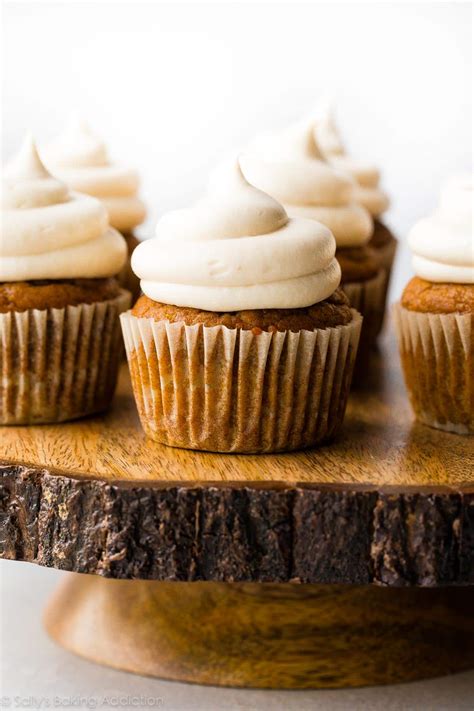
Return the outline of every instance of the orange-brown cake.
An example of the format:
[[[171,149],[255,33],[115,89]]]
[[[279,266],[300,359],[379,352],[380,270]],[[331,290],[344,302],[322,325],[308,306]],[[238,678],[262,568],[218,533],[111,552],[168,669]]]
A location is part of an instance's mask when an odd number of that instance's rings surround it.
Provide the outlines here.
[[[401,300],[402,307],[411,311],[426,313],[446,314],[455,313],[469,313],[474,314],[474,284],[442,283],[430,282],[419,277],[414,277],[405,288]]]
[[[358,283],[368,281],[376,277],[380,270],[380,264],[375,251],[366,245],[359,247],[354,247],[338,248],[336,251],[336,257],[341,267],[341,284]]]
[[[137,318],[151,318],[155,321],[166,320],[172,323],[181,322],[189,326],[199,324],[206,327],[224,326],[230,329],[250,330],[257,334],[263,332],[283,332],[287,331],[296,332],[307,330],[330,328],[347,324],[351,322],[353,315],[347,298],[341,289],[337,289],[334,293],[324,300],[309,307],[296,309],[270,309],[250,310],[222,313],[202,310],[186,307],[178,307],[154,301],[143,294],[130,312]]]
[[[335,256],[335,242],[330,230],[314,220],[289,219],[283,207],[269,196],[247,183],[238,164],[227,169],[196,207],[167,214],[159,221],[155,238],[139,244],[131,261],[144,293],[132,310],[121,316],[133,388],[142,425],[148,436],[167,445],[224,452],[263,452],[286,451],[316,445],[334,435],[342,423],[360,333],[361,317],[349,307],[347,298],[338,287],[341,271]]]
[[[0,313],[13,312],[22,312],[29,309],[62,309],[68,306],[97,303],[116,298],[120,293],[120,287],[116,278],[104,278],[100,279],[42,280],[0,283]]]
[[[378,219],[374,219],[374,229],[373,234],[369,242],[369,246],[375,249],[379,249],[385,247],[390,244],[397,241],[387,226],[382,222]]]
[[[462,177],[450,181],[442,191],[439,207],[432,216],[418,222],[410,232],[409,243],[413,253],[413,266],[417,276],[409,282],[395,311],[401,358],[407,387],[416,417],[424,423],[436,428],[463,434],[474,434],[474,251],[472,247],[472,177]]]

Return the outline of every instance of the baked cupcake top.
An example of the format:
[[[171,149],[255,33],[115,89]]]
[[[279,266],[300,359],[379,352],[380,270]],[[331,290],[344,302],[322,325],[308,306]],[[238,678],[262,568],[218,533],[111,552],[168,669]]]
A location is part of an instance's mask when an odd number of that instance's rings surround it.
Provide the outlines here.
[[[313,126],[315,140],[323,157],[328,163],[349,173],[356,180],[355,197],[356,201],[368,210],[373,217],[379,217],[389,208],[389,198],[380,186],[380,171],[376,166],[367,162],[357,160],[347,155],[330,107],[323,107],[317,113]]]
[[[356,203],[354,195],[355,183],[350,176],[324,162],[315,141],[312,122],[295,124],[279,134],[267,134],[256,139],[241,159],[242,170],[249,181],[281,202],[290,217],[302,217],[316,220],[327,226],[333,233],[338,247],[356,247],[366,244],[369,240],[373,230],[372,220],[367,210]]]
[[[413,268],[417,276],[431,282],[474,284],[474,244],[473,221],[473,176],[468,174],[450,178],[441,191],[439,206],[432,215],[417,222],[410,232],[408,238],[409,245],[413,253]]]
[[[104,142],[94,134],[84,122],[74,118],[65,129],[62,134],[42,150],[44,162],[54,175],[64,181],[74,190],[99,198],[107,208],[110,224],[119,231],[127,233],[143,222],[145,215],[144,205],[137,195],[139,184],[138,174],[133,170],[116,165],[110,162]]]
[[[284,208],[275,200],[248,183],[237,163],[215,175],[209,186],[207,194],[193,206],[164,215],[157,225],[156,237],[141,243],[132,255],[132,268],[139,277],[144,294],[154,301],[172,305],[219,312],[252,309],[302,308],[324,300],[337,289],[340,279],[340,269],[335,257],[335,242],[330,230],[313,220],[289,218]]]
[[[50,175],[39,158],[33,139],[28,136],[15,159],[6,167],[3,174],[0,231],[0,282],[111,277],[118,273],[126,260],[126,244],[124,238],[108,224],[106,209],[98,199],[70,192],[66,185]]]

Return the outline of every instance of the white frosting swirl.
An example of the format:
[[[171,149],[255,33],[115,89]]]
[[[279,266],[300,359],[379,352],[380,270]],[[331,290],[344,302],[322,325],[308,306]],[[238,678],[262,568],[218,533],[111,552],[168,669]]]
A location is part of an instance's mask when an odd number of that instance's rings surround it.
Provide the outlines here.
[[[367,243],[373,231],[373,224],[369,213],[355,202],[354,194],[355,184],[351,177],[324,162],[315,142],[312,123],[296,124],[280,134],[267,135],[258,138],[241,158],[242,169],[247,179],[262,190],[272,195],[283,204],[290,217],[303,217],[319,221],[328,227],[334,235],[338,247],[360,246]]]
[[[473,188],[473,179],[471,174],[451,178],[442,189],[439,206],[432,216],[420,220],[411,230],[408,237],[409,245],[413,253],[413,267],[417,276],[432,282],[472,284],[474,280]]]
[[[67,186],[49,174],[39,158],[33,139],[28,136],[16,158],[5,169],[2,184],[2,205],[0,239],[0,281],[6,282],[29,280],[109,277],[118,273],[126,260],[126,244],[122,236],[108,225],[106,209],[96,198],[69,192]]]
[[[317,113],[316,117],[313,121],[314,138],[324,159],[333,166],[350,174],[356,181],[355,197],[356,201],[368,210],[372,216],[378,217],[389,208],[389,201],[387,195],[380,187],[380,172],[375,165],[353,159],[347,155],[334,120],[332,109],[328,106],[323,106]]]
[[[122,232],[130,231],[144,220],[145,210],[143,203],[137,196],[139,182],[137,172],[110,163],[104,143],[94,135],[84,122],[74,119],[57,139],[44,148],[42,154],[46,164],[53,174],[65,182],[74,190],[88,194],[100,199],[106,207],[111,225]]]
[[[303,308],[323,300],[334,292],[340,282],[340,269],[335,257],[335,241],[329,229],[311,220],[289,219],[283,207],[272,198],[249,184],[237,164],[224,174],[220,173],[211,184],[207,195],[190,208],[168,213],[158,223],[155,238],[141,243],[132,255],[132,268],[140,278],[143,292],[154,301],[218,312],[276,308]]]

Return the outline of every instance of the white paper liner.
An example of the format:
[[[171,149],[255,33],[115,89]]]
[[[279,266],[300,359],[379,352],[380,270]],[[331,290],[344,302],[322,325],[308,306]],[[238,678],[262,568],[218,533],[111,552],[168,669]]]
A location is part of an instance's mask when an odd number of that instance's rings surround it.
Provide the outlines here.
[[[21,312],[0,313],[0,424],[4,425],[61,422],[104,410],[109,404],[114,392],[122,349],[118,315],[130,306],[130,294],[122,290],[116,298],[101,302],[71,306],[60,309],[32,309]]]
[[[385,273],[381,269],[374,278],[365,281],[341,283],[340,287],[349,298],[351,306],[359,312],[363,317],[362,329],[354,374],[354,383],[359,384],[364,380],[371,355],[371,351],[376,341],[380,319],[384,311],[384,295]]]
[[[383,308],[379,312],[377,322],[375,328],[377,338],[383,327],[386,310],[388,293],[389,289],[392,270],[398,244],[397,240],[394,238],[381,247],[375,248],[380,261],[381,266],[384,271],[383,300]]]
[[[419,420],[433,427],[461,434],[474,434],[474,379],[473,334],[474,315],[457,313],[447,314],[422,313],[408,310],[396,303],[393,310],[405,380],[414,412]]]
[[[140,281],[131,268],[131,257],[137,243],[137,238],[133,232],[123,233],[123,235],[127,243],[127,259],[122,269],[117,276],[117,280],[122,288],[131,292],[132,296],[132,304],[137,300],[141,292]]]
[[[378,247],[373,248],[376,252],[378,256],[380,261],[381,267],[387,271],[391,270],[397,249],[398,245],[398,242],[396,238],[393,238],[386,243]]]
[[[265,452],[291,450],[314,445],[332,436],[337,430],[343,419],[361,327],[361,317],[355,312],[349,325],[312,331],[263,333],[255,335],[250,331],[231,329],[224,326],[207,327],[135,317],[127,311],[120,317],[137,405],[144,430],[153,439],[172,446],[213,451],[238,452]]]

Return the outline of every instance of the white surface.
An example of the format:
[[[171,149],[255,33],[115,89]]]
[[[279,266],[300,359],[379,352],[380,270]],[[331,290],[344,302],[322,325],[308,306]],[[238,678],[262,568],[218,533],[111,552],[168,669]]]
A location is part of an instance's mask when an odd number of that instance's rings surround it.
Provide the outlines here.
[[[437,201],[439,186],[449,173],[471,168],[472,77],[470,3],[326,3],[202,4],[121,2],[3,2],[3,147],[6,157],[12,153],[29,127],[42,142],[58,134],[72,109],[78,109],[107,140],[114,158],[140,169],[149,216],[142,233],[149,234],[163,211],[189,204],[202,189],[210,169],[225,156],[241,149],[256,132],[282,126],[308,111],[323,94],[335,96],[343,136],[354,156],[371,159],[383,168],[383,183],[393,200],[388,220],[401,237],[416,219],[431,212]],[[399,258],[407,264],[407,252],[401,250]],[[394,283],[394,293],[399,294],[403,284]]]
[[[226,709],[289,711],[305,711],[310,709],[364,711],[378,710],[445,709],[453,710],[472,709],[474,694],[474,671],[429,681],[393,686],[358,689],[313,691],[266,691],[227,689],[175,683],[140,677],[115,671],[89,663],[61,649],[49,640],[41,626],[41,612],[48,595],[64,573],[23,563],[0,561],[2,657],[0,697],[11,698],[11,708],[20,708],[20,698],[25,709],[47,708],[47,700],[52,708],[110,708],[114,701],[129,696],[130,704],[118,708],[133,708],[133,697],[146,697],[148,705],[143,704],[137,708],[159,708],[168,711],[219,711]],[[108,698],[109,706],[103,704],[104,697]]]

